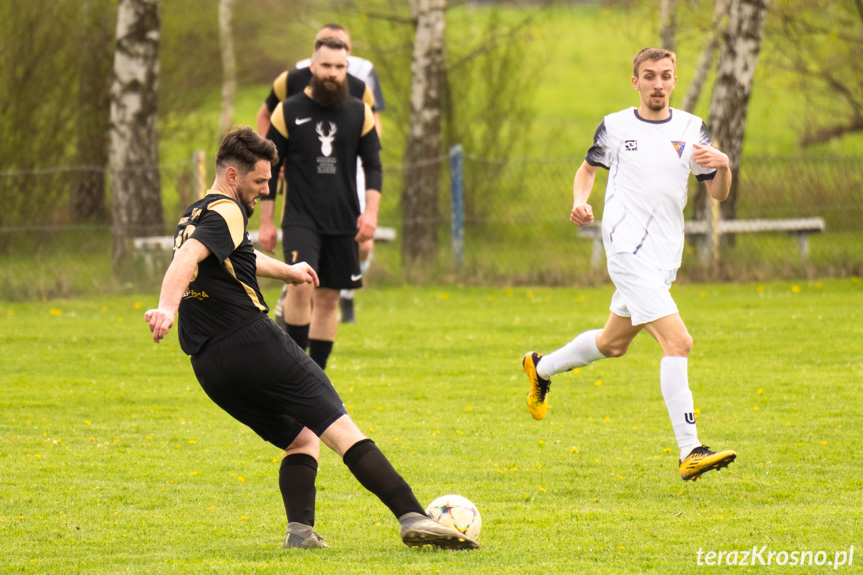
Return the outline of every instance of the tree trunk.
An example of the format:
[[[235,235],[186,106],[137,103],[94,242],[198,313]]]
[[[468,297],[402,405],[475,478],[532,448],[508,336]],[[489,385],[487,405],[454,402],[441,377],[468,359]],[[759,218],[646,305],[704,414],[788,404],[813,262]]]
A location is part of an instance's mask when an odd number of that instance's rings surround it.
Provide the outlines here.
[[[111,111],[110,162],[112,193],[113,262],[115,271],[122,275],[127,270],[132,238],[139,236],[151,236],[163,233],[163,222],[158,161],[157,110],[159,31],[159,0],[122,0],[118,10],[113,84],[111,92]]]
[[[402,266],[409,272],[416,266],[433,259],[437,251],[438,199],[441,164],[441,115],[443,80],[445,72],[445,14],[446,0],[412,0],[412,10],[416,23],[416,30],[411,69],[411,114],[404,161],[405,181],[402,197],[403,222],[402,245]]]
[[[81,6],[84,31],[82,35],[79,68],[78,118],[75,164],[82,167],[77,180],[71,188],[70,207],[72,220],[76,222],[88,221],[107,222],[109,218],[106,199],[105,170],[108,164],[108,138],[110,117],[112,66],[113,13],[107,0],[83,0]]]
[[[768,4],[768,0],[732,0],[728,16],[728,26],[724,33],[710,108],[709,125],[711,136],[715,145],[728,155],[733,179],[729,197],[722,205],[722,219],[735,219],[739,182],[739,175],[748,104],[762,40]]]
[[[678,0],[661,0],[660,18],[661,32],[661,47],[667,50],[676,51],[677,11]]]
[[[693,79],[684,97],[681,107],[685,111],[693,113],[699,99],[708,75],[713,68],[715,53],[717,49],[719,36],[724,33],[727,23],[725,17],[728,10],[728,4],[730,0],[716,0],[712,24]]]
[[[223,77],[221,94],[222,98],[222,104],[220,130],[222,136],[226,135],[233,126],[233,114],[236,86],[236,69],[231,20],[232,16],[232,0],[219,0],[219,17],[220,45]]]

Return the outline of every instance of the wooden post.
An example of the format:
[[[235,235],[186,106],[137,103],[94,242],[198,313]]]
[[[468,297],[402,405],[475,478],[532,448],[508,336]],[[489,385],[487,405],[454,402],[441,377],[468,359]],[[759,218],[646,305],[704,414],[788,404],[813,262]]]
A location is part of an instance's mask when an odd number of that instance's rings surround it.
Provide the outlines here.
[[[193,152],[193,188],[197,199],[203,198],[206,194],[207,189],[206,180],[206,169],[205,165],[206,159],[205,152],[201,150]]]

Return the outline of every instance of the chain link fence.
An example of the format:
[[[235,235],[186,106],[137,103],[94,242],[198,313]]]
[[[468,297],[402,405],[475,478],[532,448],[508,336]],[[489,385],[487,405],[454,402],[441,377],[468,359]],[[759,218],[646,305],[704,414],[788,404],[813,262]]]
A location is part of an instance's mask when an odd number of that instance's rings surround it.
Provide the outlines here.
[[[437,222],[438,258],[428,264],[428,281],[499,285],[557,285],[594,284],[607,281],[603,265],[597,265],[594,241],[569,223],[572,179],[583,158],[495,159],[465,154],[461,160],[462,203],[460,215],[452,206],[450,158],[442,156],[438,213],[426,216]],[[760,281],[774,278],[860,275],[863,269],[863,157],[808,157],[745,156],[741,169],[737,218],[747,220],[777,220],[793,218],[822,218],[825,231],[808,235],[805,258],[793,234],[771,231],[722,236],[718,265],[708,268],[699,256],[697,237],[688,238],[680,280]],[[157,255],[156,266],[144,267],[134,283],[121,284],[113,276],[111,265],[110,183],[105,169],[90,165],[0,172],[0,191],[7,200],[0,217],[0,299],[48,298],[157,288],[161,280],[160,261],[166,268],[171,253]],[[402,165],[385,165],[385,187],[378,224],[396,230],[396,240],[377,246],[369,283],[402,283],[401,216],[399,197],[406,175]],[[212,178],[211,161],[200,156],[195,160],[160,165],[165,235],[170,235],[185,207],[197,196],[203,178]],[[601,218],[607,173],[600,169],[591,199],[597,219]],[[696,186],[693,178],[686,219],[692,219]],[[250,229],[257,229],[257,219],[251,220]],[[209,174],[200,174],[202,164]]]

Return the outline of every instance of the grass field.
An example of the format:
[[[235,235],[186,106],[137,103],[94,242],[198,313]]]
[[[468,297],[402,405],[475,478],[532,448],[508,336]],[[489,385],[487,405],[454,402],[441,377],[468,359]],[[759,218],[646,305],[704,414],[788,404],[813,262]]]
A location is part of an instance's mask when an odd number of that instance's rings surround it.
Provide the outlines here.
[[[818,282],[677,286],[673,293],[696,341],[689,367],[702,441],[715,448],[734,448],[740,456],[729,472],[711,473],[692,485],[678,479],[676,447],[658,384],[659,346],[642,334],[625,358],[606,361],[554,379],[549,417],[538,423],[526,412],[520,358],[529,349],[547,352],[606,319],[611,289],[373,288],[358,295],[359,325],[342,326],[328,372],[357,423],[387,454],[423,503],[451,491],[471,498],[483,514],[482,550],[465,553],[407,549],[398,540],[396,523],[381,503],[360,488],[334,455],[324,454],[318,479],[317,529],[332,547],[318,552],[280,550],[285,521],[276,481],[280,453],[216,408],[201,391],[173,333],[162,345],[152,344],[142,316],[158,300],[155,294],[105,299],[0,304],[0,475],[0,571],[7,573],[649,573],[681,573],[697,567],[698,551],[824,551],[828,560],[855,545],[854,563],[839,572],[860,572],[863,523],[861,404],[863,373],[863,282],[846,279]],[[822,572],[833,567],[784,568],[773,565],[769,572]],[[725,567],[721,572],[762,572],[756,567]]]

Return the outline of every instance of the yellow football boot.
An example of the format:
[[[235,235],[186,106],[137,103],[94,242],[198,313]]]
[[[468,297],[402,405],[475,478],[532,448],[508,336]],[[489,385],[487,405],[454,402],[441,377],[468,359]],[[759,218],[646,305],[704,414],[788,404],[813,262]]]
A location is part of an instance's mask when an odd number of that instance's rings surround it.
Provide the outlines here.
[[[551,381],[543,379],[537,374],[536,366],[542,355],[535,352],[528,352],[522,360],[523,368],[529,379],[529,390],[527,396],[527,405],[531,414],[535,419],[540,420],[544,418],[549,407],[546,397],[549,391]]]
[[[720,469],[726,467],[736,459],[736,452],[729,450],[718,452],[711,452],[707,446],[701,446],[696,448],[685,458],[679,464],[679,472],[682,480],[687,481],[695,481],[705,472],[715,469]]]

